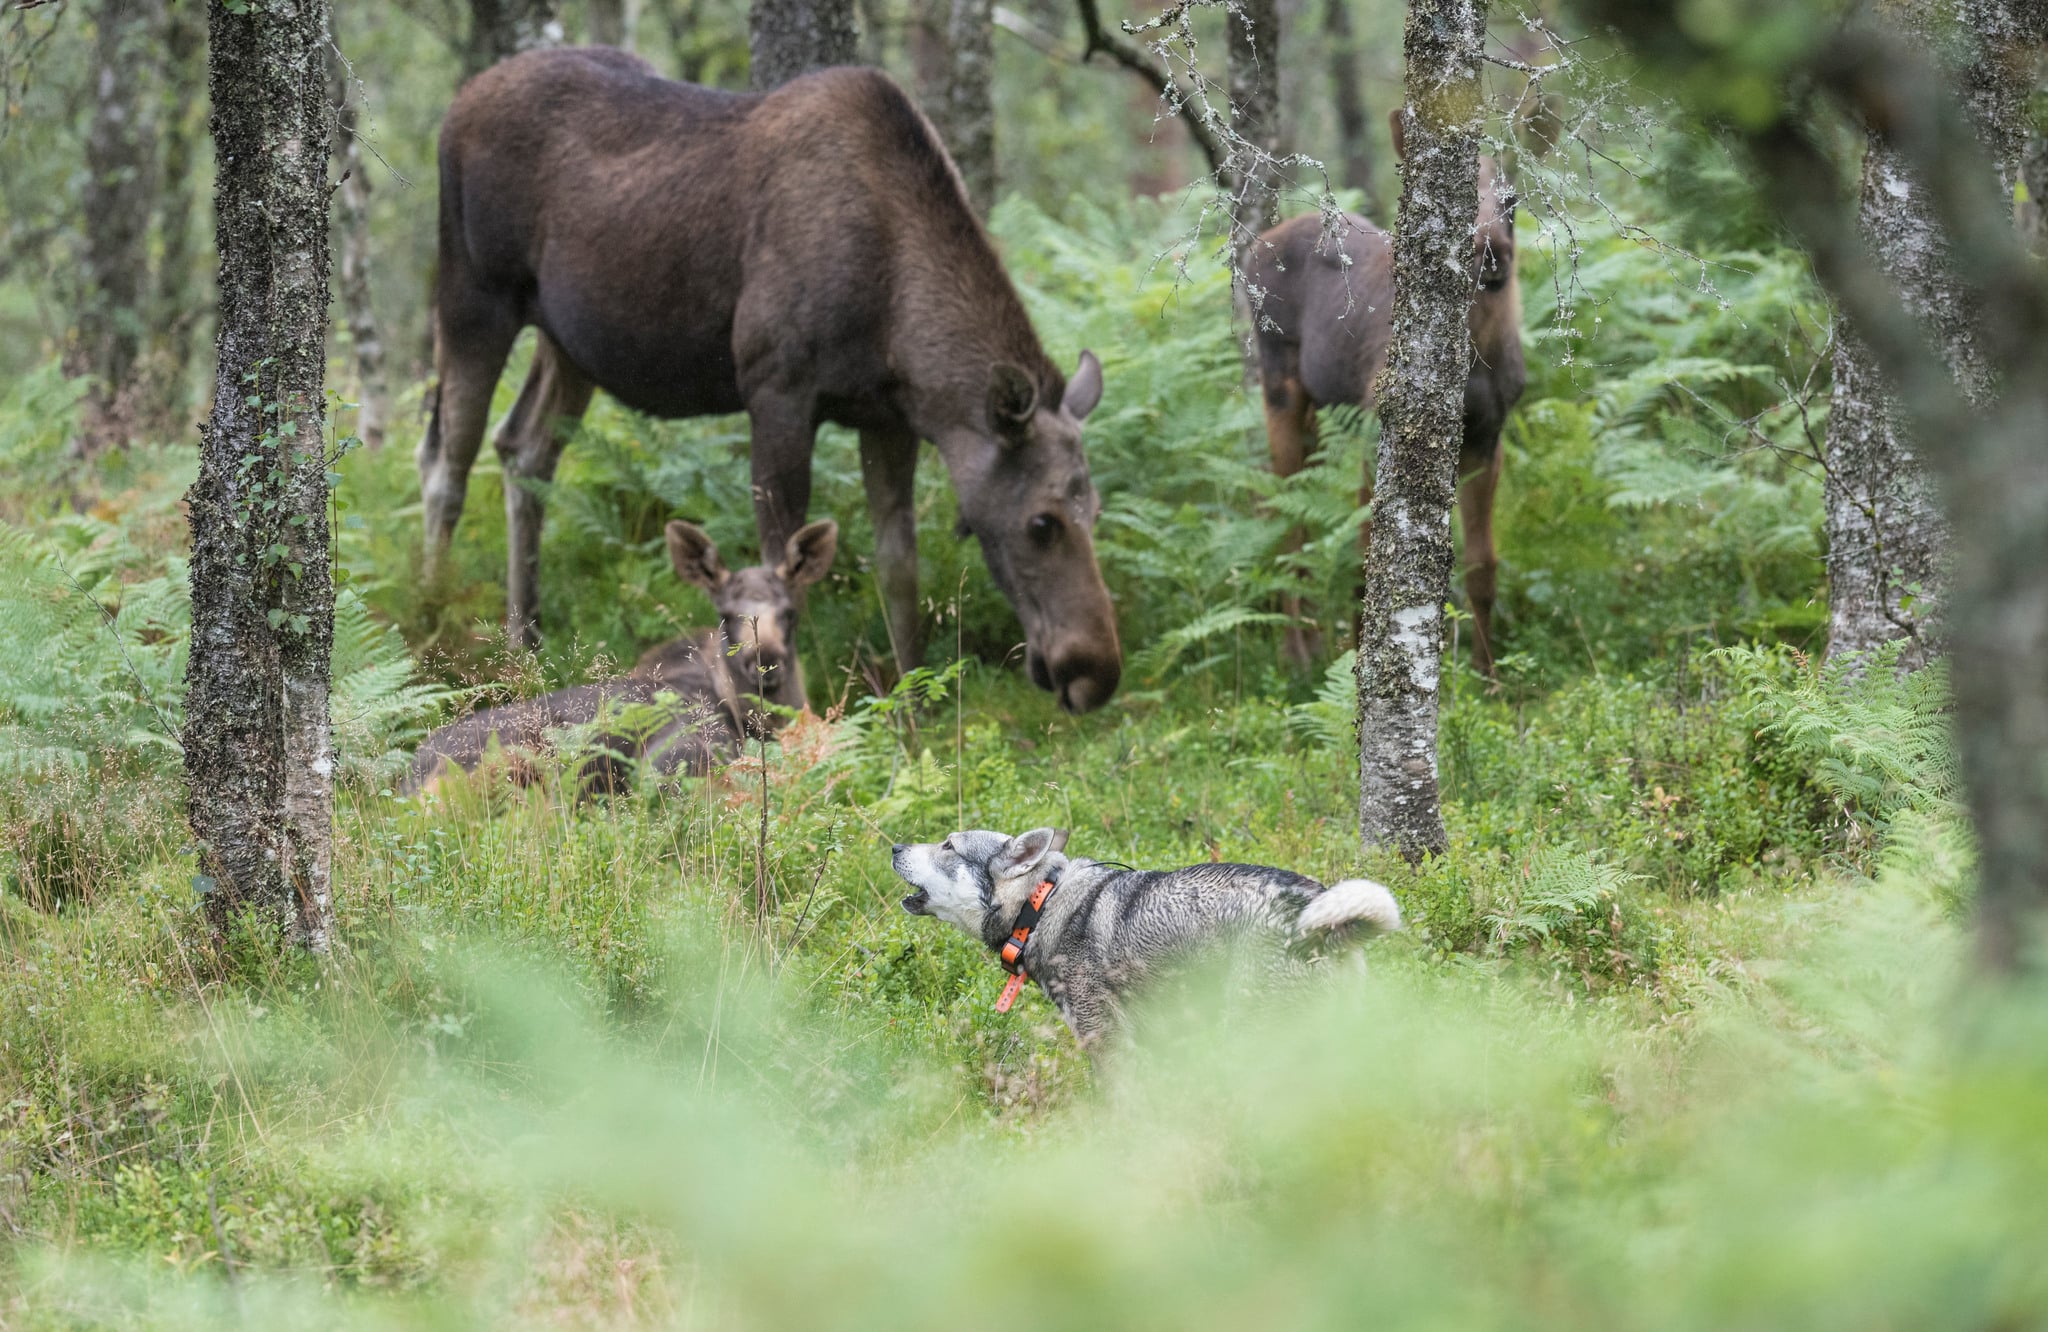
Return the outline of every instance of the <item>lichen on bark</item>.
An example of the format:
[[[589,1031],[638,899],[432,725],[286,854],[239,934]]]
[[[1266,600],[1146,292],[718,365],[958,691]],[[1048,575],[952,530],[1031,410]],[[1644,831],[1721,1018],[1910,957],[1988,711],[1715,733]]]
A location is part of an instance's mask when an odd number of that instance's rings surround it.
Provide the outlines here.
[[[323,381],[328,304],[328,164],[333,128],[325,60],[327,13],[322,0],[272,0],[260,8],[213,1],[209,9],[219,305],[215,402],[202,434],[199,475],[189,494],[193,628],[184,741],[189,816],[198,845],[200,884],[216,929],[244,923],[303,947],[323,950],[331,939],[330,861],[333,757],[328,708],[333,596],[329,559]]]
[[[1468,320],[1473,293],[1481,98],[1478,78],[1485,6],[1472,0],[1414,0],[1408,11],[1404,45],[1406,64],[1401,196],[1394,245],[1393,330],[1378,394],[1381,434],[1359,636],[1360,830],[1365,847],[1391,846],[1412,860],[1445,847],[1436,745],[1443,624],[1453,562],[1450,524],[1463,422],[1465,387],[1473,357]]]

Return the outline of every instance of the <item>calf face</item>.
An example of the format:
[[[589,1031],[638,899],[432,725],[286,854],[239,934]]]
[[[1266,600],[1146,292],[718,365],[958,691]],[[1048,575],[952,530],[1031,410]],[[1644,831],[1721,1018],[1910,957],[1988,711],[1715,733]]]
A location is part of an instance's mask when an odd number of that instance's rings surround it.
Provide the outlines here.
[[[830,519],[809,524],[789,537],[779,562],[772,568],[757,566],[728,572],[714,543],[701,527],[679,520],[669,523],[665,536],[677,576],[706,590],[719,617],[716,649],[736,694],[752,694],[783,706],[802,707],[804,696],[795,643],[799,590],[825,576],[836,554],[837,526]]]

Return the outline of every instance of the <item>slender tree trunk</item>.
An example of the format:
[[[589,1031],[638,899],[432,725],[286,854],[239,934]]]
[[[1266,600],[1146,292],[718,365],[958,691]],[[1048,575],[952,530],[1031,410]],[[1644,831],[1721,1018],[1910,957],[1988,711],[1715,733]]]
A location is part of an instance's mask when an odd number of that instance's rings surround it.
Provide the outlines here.
[[[134,427],[138,394],[134,376],[145,328],[148,279],[148,230],[155,194],[155,142],[148,114],[148,71],[153,68],[157,11],[153,0],[99,0],[93,11],[96,29],[92,68],[94,109],[85,149],[83,288],[73,366],[94,380],[87,425],[78,443],[81,451],[125,440]]]
[[[1393,329],[1378,399],[1382,428],[1357,659],[1361,755],[1360,826],[1365,847],[1392,846],[1412,860],[1446,846],[1438,780],[1437,727],[1444,619],[1453,562],[1450,526],[1463,424],[1465,385],[1473,360],[1468,318],[1473,296],[1481,90],[1478,71],[1486,18],[1481,0],[1411,0],[1403,42],[1406,64],[1401,163],[1402,187],[1394,246]]]
[[[1340,151],[1333,182],[1365,192],[1368,212],[1377,213],[1373,191],[1370,131],[1359,69],[1357,46],[1350,8],[1351,0],[1325,0],[1324,25],[1328,44],[1327,57]]]
[[[1280,111],[1281,37],[1277,0],[1229,0],[1226,12],[1227,38],[1227,80],[1233,130],[1240,141],[1231,145],[1231,162],[1226,183],[1231,192],[1232,251],[1240,275],[1245,267],[1244,259],[1258,236],[1277,221],[1281,119]]]
[[[640,0],[589,0],[590,39],[595,44],[612,46],[631,52],[641,9]]]
[[[470,0],[470,34],[464,53],[463,75],[465,79],[504,59],[527,50],[557,45],[564,39],[556,0]]]
[[[1859,654],[1896,639],[1907,639],[1902,664],[1920,666],[1941,650],[1950,535],[1905,412],[1852,322],[1843,319],[1836,342],[1833,395],[1825,443],[1831,654]],[[1948,366],[1959,391],[1976,408],[1988,407],[1996,394],[1996,374],[1987,349],[1976,336],[1982,318],[1979,300],[1962,280],[1925,184],[1877,127],[1868,134],[1858,214],[1868,250]],[[1962,30],[1944,34],[1933,3],[1914,1],[1888,6],[1887,16],[1908,38],[1933,50],[1955,52],[1950,65],[1964,90],[1964,106],[1996,169],[1984,182],[1987,202],[2011,201],[2025,142],[2024,109],[2033,63],[2004,0],[1966,0],[1958,16]]]
[[[333,597],[329,560],[323,382],[328,296],[328,163],[334,130],[328,98],[325,0],[268,0],[261,5],[210,4],[212,129],[215,147],[219,311],[215,400],[202,440],[199,476],[189,495],[193,624],[184,745],[191,817],[211,919],[217,930],[244,923],[307,949],[324,950],[331,936],[330,866],[333,757],[328,709]]]
[[[752,86],[758,91],[770,90],[810,70],[857,61],[858,37],[853,0],[752,0],[749,16],[749,42]]]
[[[155,394],[169,419],[182,422],[189,398],[193,335],[200,321],[199,257],[194,240],[195,182],[200,160],[200,134],[204,123],[206,34],[204,0],[170,0],[165,15],[161,187],[158,194],[159,255],[151,326],[154,338],[152,377],[159,386]]]
[[[382,448],[390,412],[383,344],[372,306],[370,287],[369,182],[366,163],[357,134],[360,88],[351,86],[346,67],[338,55],[330,51],[331,93],[338,110],[335,163],[339,178],[335,193],[335,231],[338,244],[338,291],[357,374],[355,432],[371,449]]]
[[[985,217],[993,203],[997,185],[993,90],[994,70],[992,0],[937,0],[928,10],[944,16],[943,69],[935,94],[925,104],[958,168],[976,212]]]

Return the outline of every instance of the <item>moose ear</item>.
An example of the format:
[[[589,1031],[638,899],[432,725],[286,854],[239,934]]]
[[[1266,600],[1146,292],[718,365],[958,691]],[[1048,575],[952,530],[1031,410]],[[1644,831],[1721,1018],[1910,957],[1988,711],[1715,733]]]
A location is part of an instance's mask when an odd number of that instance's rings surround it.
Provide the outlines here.
[[[1014,430],[1028,423],[1037,405],[1038,386],[1022,368],[1012,363],[1002,362],[992,367],[989,394],[990,417],[999,430]]]
[[[666,540],[673,567],[681,579],[715,593],[730,576],[722,561],[715,544],[700,526],[681,520],[673,520],[666,526]]]
[[[1100,402],[1103,388],[1102,367],[1092,351],[1082,350],[1076,371],[1067,383],[1062,405],[1065,411],[1077,421],[1085,419]]]
[[[1045,861],[1064,847],[1068,835],[1062,830],[1046,827],[1028,832],[1012,839],[990,862],[990,870],[999,881],[1039,872]]]
[[[1393,152],[1397,160],[1405,160],[1404,124],[1405,106],[1397,106],[1389,112],[1389,122]]]
[[[838,532],[836,522],[828,519],[812,523],[800,529],[787,540],[784,559],[777,569],[777,575],[792,587],[807,585],[823,578],[830,568],[836,555]]]

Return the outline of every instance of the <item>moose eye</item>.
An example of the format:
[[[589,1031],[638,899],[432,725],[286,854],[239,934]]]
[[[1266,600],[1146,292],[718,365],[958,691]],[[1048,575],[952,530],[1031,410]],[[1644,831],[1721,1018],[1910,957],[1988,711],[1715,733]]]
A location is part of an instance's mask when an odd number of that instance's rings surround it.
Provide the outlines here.
[[[1046,512],[1032,517],[1027,524],[1027,531],[1032,540],[1041,546],[1049,544],[1056,539],[1063,527],[1063,522],[1056,516]]]

